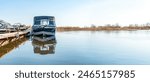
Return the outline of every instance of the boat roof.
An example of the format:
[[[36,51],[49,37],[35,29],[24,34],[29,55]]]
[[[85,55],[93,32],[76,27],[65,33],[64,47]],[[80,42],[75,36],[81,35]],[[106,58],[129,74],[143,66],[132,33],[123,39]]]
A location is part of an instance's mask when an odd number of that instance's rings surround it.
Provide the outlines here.
[[[35,16],[34,19],[45,19],[54,18],[54,16]]]

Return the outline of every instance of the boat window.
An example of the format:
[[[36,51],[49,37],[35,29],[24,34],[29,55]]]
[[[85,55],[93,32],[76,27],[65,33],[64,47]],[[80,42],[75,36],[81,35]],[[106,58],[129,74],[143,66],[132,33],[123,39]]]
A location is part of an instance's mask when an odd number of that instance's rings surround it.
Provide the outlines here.
[[[50,18],[50,21],[54,21],[54,18]]]
[[[35,20],[34,25],[40,25],[40,21],[36,21]]]
[[[54,25],[54,21],[49,21],[49,25]]]
[[[49,20],[47,19],[42,19],[41,21],[41,25],[49,25]]]

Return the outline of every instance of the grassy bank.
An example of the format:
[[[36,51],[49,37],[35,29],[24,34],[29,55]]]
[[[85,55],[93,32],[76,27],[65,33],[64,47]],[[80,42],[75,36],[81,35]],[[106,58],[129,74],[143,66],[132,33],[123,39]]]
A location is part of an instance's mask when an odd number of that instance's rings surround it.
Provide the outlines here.
[[[59,32],[68,31],[118,31],[123,30],[128,31],[141,30],[150,30],[150,26],[122,26],[124,27],[118,26],[96,26],[98,27],[94,26],[90,26],[92,27],[57,27],[57,31]]]

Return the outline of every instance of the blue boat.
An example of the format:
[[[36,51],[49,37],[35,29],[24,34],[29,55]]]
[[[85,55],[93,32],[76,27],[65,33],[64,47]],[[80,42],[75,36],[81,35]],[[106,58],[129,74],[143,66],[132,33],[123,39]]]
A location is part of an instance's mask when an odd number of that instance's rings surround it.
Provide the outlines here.
[[[32,27],[32,32],[31,32],[33,36],[54,36],[55,34],[56,26],[55,21],[55,17],[53,16],[35,16],[34,19],[34,25]]]

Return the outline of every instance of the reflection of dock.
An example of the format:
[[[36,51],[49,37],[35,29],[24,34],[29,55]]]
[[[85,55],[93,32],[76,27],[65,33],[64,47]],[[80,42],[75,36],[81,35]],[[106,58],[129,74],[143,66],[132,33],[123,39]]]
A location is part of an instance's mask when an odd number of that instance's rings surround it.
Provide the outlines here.
[[[54,54],[55,52],[55,50],[56,40],[54,36],[50,37],[39,37],[33,36],[32,43],[32,44],[34,48],[34,53],[43,55],[50,54]]]
[[[0,58],[4,55],[8,53],[14,49],[16,48],[27,40],[24,36],[20,36],[19,38],[13,38],[0,40]]]

